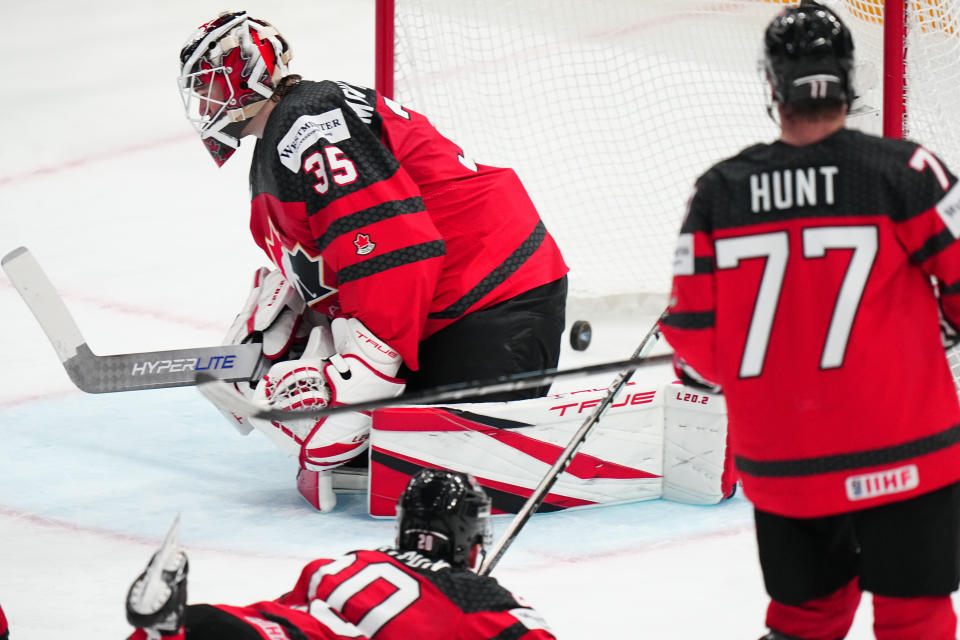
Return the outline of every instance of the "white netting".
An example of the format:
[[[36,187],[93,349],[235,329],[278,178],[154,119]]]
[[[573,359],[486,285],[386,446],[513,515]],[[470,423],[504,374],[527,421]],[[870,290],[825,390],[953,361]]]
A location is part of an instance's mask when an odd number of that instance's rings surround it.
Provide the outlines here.
[[[675,238],[694,179],[714,163],[755,142],[775,139],[779,131],[766,114],[767,88],[758,69],[764,27],[785,3],[776,1],[614,0],[486,0],[479,2],[440,0],[395,0],[395,98],[421,112],[479,162],[516,168],[571,266],[571,293],[579,299],[668,292]],[[920,90],[908,97],[908,131],[958,167],[949,157],[956,147],[942,136],[955,119],[960,89],[955,8],[923,1],[910,30],[911,71]],[[829,2],[843,14],[854,35],[857,52],[856,82],[864,95],[852,124],[879,134],[882,79],[882,0]],[[936,91],[929,79],[940,79]]]
[[[912,2],[908,20],[906,118],[905,135],[921,142],[940,156],[955,173],[960,172],[960,136],[957,129],[960,119],[960,10],[959,0],[942,1]]]

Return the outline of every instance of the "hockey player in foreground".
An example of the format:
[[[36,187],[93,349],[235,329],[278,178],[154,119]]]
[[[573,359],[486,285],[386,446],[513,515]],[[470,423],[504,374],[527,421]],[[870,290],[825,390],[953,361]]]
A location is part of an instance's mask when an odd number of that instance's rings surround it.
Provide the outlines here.
[[[250,173],[252,201],[250,226],[254,239],[277,268],[257,271],[248,300],[226,337],[228,343],[259,341],[272,366],[257,386],[232,385],[273,409],[344,404],[447,384],[556,367],[564,324],[567,266],[514,171],[477,164],[422,117],[372,90],[342,82],[311,82],[287,73],[291,48],[272,25],[241,12],[224,14],[201,26],[181,51],[179,84],[188,115],[218,166],[231,157],[245,135],[258,138]],[[298,489],[315,508],[328,512],[335,504],[330,471],[365,452],[371,420],[367,413],[342,414],[322,420],[261,421],[223,411],[243,434],[256,427],[300,462]],[[502,400],[545,395],[547,387],[487,399]]]
[[[127,619],[137,628],[129,640],[156,638],[206,640],[259,640],[263,638],[315,640],[369,639],[376,640],[477,640],[505,638],[544,640],[554,637],[536,612],[519,602],[494,579],[474,573],[490,534],[490,500],[469,475],[425,468],[413,478],[399,501],[396,548],[356,551],[336,559],[319,559],[308,563],[292,591],[277,599],[241,607],[203,604],[186,605],[187,556],[175,548],[161,550],[154,558],[169,556],[159,596],[145,598],[151,566],[132,584],[127,600]]]
[[[778,142],[756,145],[714,166],[700,178],[679,238],[671,305],[662,323],[663,334],[676,351],[681,375],[722,387],[728,407],[730,444],[745,494],[753,502],[760,561],[770,601],[766,619],[770,640],[835,640],[846,635],[864,590],[873,593],[874,631],[878,639],[955,639],[956,619],[950,594],[957,589],[960,572],[960,405],[943,349],[939,310],[950,335],[960,320],[960,191],[955,177],[932,152],[910,141],[883,139],[844,128],[851,92],[853,44],[849,29],[828,8],[806,1],[777,15],[765,32],[765,62],[782,134]]]

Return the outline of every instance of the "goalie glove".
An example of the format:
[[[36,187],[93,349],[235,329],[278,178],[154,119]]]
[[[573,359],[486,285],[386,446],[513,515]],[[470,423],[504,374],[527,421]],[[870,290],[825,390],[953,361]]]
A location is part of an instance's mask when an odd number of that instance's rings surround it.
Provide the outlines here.
[[[282,358],[294,344],[297,338],[306,338],[306,332],[298,333],[306,306],[304,301],[293,287],[286,281],[279,269],[270,270],[262,267],[255,272],[252,287],[244,306],[234,320],[224,340],[224,344],[240,344],[250,342],[258,342],[262,344],[262,351],[265,358],[272,361],[276,361]]]
[[[263,357],[268,364],[286,358],[299,356],[299,347],[303,345],[311,326],[305,319],[306,305],[294,288],[286,281],[279,269],[272,270],[262,267],[255,272],[251,289],[241,311],[235,318],[224,340],[224,344],[239,344],[254,342],[261,344]],[[238,415],[221,407],[216,407],[241,434],[246,435],[253,428],[247,417]],[[232,391],[249,399],[252,395],[253,385],[243,382],[222,382]]]
[[[393,397],[403,392],[404,382],[394,377],[403,361],[397,353],[354,318],[336,318],[329,329],[320,326],[313,329],[302,359],[274,364],[254,392],[254,402],[275,409],[295,409],[352,403],[380,397]],[[318,419],[302,418],[269,422],[254,419],[252,424],[265,432],[280,449],[299,459],[301,469],[312,473],[301,475],[297,485],[309,502],[322,511],[331,509],[336,500],[325,474],[363,453],[367,449],[371,419],[369,412],[350,412]]]
[[[403,392],[405,382],[395,377],[402,363],[400,356],[388,345],[373,334],[356,318],[337,318],[331,324],[336,353],[330,357],[324,367],[324,378],[330,390],[329,405],[349,404],[383,397],[395,397]],[[301,446],[299,457],[302,468],[317,471],[332,469],[352,459],[367,449],[372,418],[368,412],[351,412],[325,417],[316,422]]]

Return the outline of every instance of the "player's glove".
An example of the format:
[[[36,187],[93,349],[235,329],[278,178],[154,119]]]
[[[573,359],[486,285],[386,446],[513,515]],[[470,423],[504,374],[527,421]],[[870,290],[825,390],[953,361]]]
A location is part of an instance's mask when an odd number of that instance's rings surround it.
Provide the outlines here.
[[[675,373],[684,385],[705,390],[711,393],[718,394],[722,394],[722,389],[720,385],[706,379],[702,376],[697,371],[678,355],[674,354],[673,361],[673,366]]]
[[[166,566],[163,567],[152,585],[148,577],[152,566],[157,560],[157,553],[153,556],[147,567],[131,585],[126,598],[126,616],[129,624],[144,632],[141,637],[148,638],[162,637],[168,640],[180,639],[184,637],[183,621],[186,609],[188,561],[185,553],[177,551]]]
[[[295,409],[354,403],[372,399],[399,395],[404,389],[403,381],[394,377],[402,362],[400,356],[355,318],[338,318],[333,320],[329,331],[321,326],[313,328],[301,359],[274,364],[254,391],[254,402],[275,409]],[[262,425],[263,421],[253,420],[254,425],[264,430],[281,449],[298,457],[302,471],[298,480],[298,487],[312,505],[322,511],[328,511],[336,504],[328,475],[330,471],[363,453],[368,445],[371,418],[368,412],[347,412],[319,419],[297,418]]]
[[[279,360],[299,357],[313,322],[320,322],[322,317],[308,310],[303,300],[278,269],[272,270],[262,267],[255,272],[251,289],[244,306],[234,320],[224,340],[224,344],[240,344],[253,342],[261,344],[266,367]],[[223,408],[217,407],[226,418],[241,433],[245,435],[253,428],[246,416],[241,416]],[[235,392],[248,398],[252,397],[253,385],[243,382],[221,382]]]

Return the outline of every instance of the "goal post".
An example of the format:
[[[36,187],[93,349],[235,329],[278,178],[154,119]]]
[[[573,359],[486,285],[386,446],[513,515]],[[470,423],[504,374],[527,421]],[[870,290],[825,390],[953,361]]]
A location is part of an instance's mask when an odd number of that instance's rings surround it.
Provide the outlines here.
[[[899,138],[903,137],[905,77],[905,52],[906,18],[904,0],[884,0],[883,29],[883,102],[885,106],[883,113],[883,133],[884,137]]]
[[[486,0],[479,2],[440,0],[377,0],[377,89],[421,113],[480,163],[512,167],[518,172],[570,266],[571,298],[589,301],[655,299],[664,304],[669,287],[675,240],[695,178],[711,165],[749,145],[777,138],[778,128],[767,115],[768,92],[760,67],[763,29],[775,14],[792,0]],[[825,0],[850,26],[856,43],[854,81],[858,96],[849,125],[879,134],[911,137],[925,144],[959,171],[958,144],[952,138],[960,104],[960,39],[956,22],[959,0]]]

